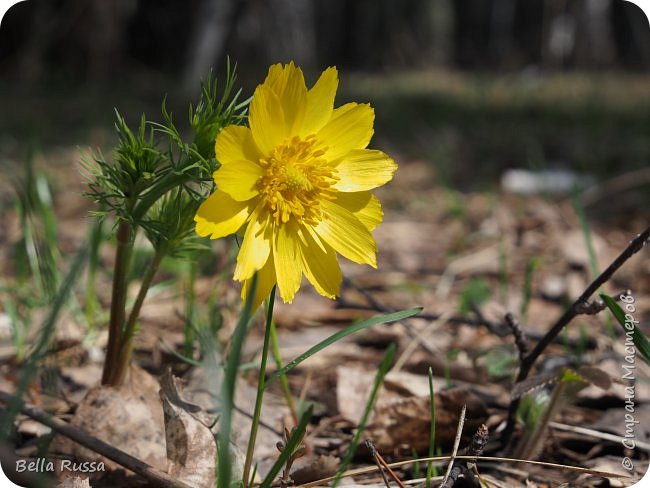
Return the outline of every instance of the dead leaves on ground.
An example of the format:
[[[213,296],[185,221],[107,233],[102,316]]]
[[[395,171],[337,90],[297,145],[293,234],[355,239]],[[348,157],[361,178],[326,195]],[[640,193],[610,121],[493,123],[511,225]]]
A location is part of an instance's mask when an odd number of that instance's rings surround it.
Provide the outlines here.
[[[490,297],[473,311],[497,323],[507,311],[520,315],[526,268],[533,258],[541,260],[533,275],[530,301],[522,328],[542,333],[563,310],[563,302],[580,294],[591,278],[588,252],[571,202],[505,194],[460,194],[434,185],[430,167],[422,162],[401,165],[392,187],[379,190],[386,212],[385,222],[375,232],[379,250],[379,269],[373,271],[343,261],[343,273],[348,279],[339,302],[327,301],[305,288],[290,306],[278,303],[276,311],[283,361],[288,361],[350,322],[376,314],[375,305],[394,310],[421,304],[430,315],[457,316],[460,297],[468,283],[479,278],[488,284]],[[327,348],[292,370],[289,379],[294,396],[316,403],[316,420],[306,436],[307,454],[295,462],[291,476],[297,483],[321,478],[335,471],[357,425],[385,347],[392,342],[398,343],[398,358],[407,351],[400,371],[389,373],[379,393],[366,433],[386,458],[397,458],[428,449],[430,412],[427,372],[430,367],[434,373],[437,443],[445,452],[453,439],[462,404],[468,404],[467,437],[484,421],[493,432],[503,421],[511,390],[516,354],[510,336],[499,337],[482,327],[454,322],[416,319],[370,329]],[[60,414],[73,414],[71,422],[155,465],[187,481],[207,468],[215,431],[204,424],[203,413],[214,420],[218,411],[213,372],[191,367],[185,376],[186,388],[168,388],[164,394],[165,416],[158,400],[158,385],[151,377],[138,379],[129,390],[113,391],[94,387],[99,371],[97,355],[106,339],[100,334],[89,348],[70,316],[65,318],[55,341],[62,351],[50,364],[59,371],[61,400],[57,402],[35,386],[30,395],[42,406],[49,405]],[[178,290],[167,289],[149,299],[143,311],[142,330],[136,346],[144,365],[160,372],[166,348],[178,348],[182,341],[184,300]],[[615,381],[605,391],[591,386],[579,392],[576,403],[563,410],[556,421],[616,434],[626,391]],[[617,443],[551,428],[542,457],[610,469],[624,451]],[[620,375],[620,359],[625,352],[623,341],[605,333],[602,316],[580,318],[567,329],[567,338],[579,345],[582,333],[589,335],[591,345],[580,352],[580,362],[598,367],[614,378]],[[277,388],[267,392],[255,457],[262,475],[277,458],[276,441],[290,421]],[[645,252],[633,257],[605,288],[611,294],[631,286],[636,302],[638,319],[647,320],[650,309],[650,260]],[[599,267],[603,268],[625,245],[642,220],[635,218],[590,229]],[[224,320],[219,339],[226,342],[240,308],[239,294],[230,283],[202,276],[195,287],[198,299],[205,302],[218,288]],[[485,478],[508,487],[541,486],[552,477],[548,470],[501,466]],[[566,365],[576,351],[561,344],[552,345],[540,365],[545,371]],[[236,404],[245,411],[253,410],[255,375],[245,374],[238,384]],[[235,414],[233,443],[244,446],[251,423],[244,413]],[[247,341],[245,355],[252,362],[258,358],[262,330],[258,325]],[[71,212],[61,228],[68,241],[80,239],[77,213]],[[645,415],[642,403],[650,402],[648,382],[638,381],[636,391],[639,415]],[[93,454],[59,440],[54,446],[67,455],[93,458]],[[4,361],[0,381],[8,390],[16,380],[15,367]],[[33,442],[43,434],[33,423],[22,422],[21,436]],[[18,232],[14,222],[0,238],[8,245]],[[101,282],[100,299],[107,304],[109,284]],[[638,378],[648,378],[650,368],[638,363]],[[80,356],[64,356],[71,343],[81,351]],[[5,251],[0,253],[1,269],[10,269]],[[110,253],[101,256],[109,267]],[[645,454],[636,453],[639,467]],[[361,449],[358,461],[368,461]],[[117,426],[128,432],[118,435]],[[639,426],[638,435],[648,434]]]

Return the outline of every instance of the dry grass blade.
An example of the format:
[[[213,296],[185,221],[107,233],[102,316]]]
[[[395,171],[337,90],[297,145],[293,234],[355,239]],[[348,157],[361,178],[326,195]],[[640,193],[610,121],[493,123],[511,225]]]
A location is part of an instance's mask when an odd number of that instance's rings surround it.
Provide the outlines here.
[[[399,372],[401,369],[412,354],[423,341],[425,335],[438,325],[443,324],[451,315],[450,311],[442,314],[436,319],[428,324],[414,336],[396,362],[393,368],[393,372]]]
[[[465,420],[466,410],[466,403],[462,408],[458,424],[456,435],[454,442],[452,451],[444,478],[440,486],[442,487],[446,485],[452,470],[456,457],[460,443],[461,438],[464,424]]]
[[[620,444],[625,438],[606,432],[602,432],[597,430],[555,422],[549,422],[549,426],[554,429],[568,432],[572,432],[583,435],[599,439],[608,440]],[[639,440],[635,440],[635,447],[650,453],[650,443]]]
[[[541,461],[490,456],[467,456],[463,455],[454,457],[457,460],[468,460],[474,462],[518,463],[550,468],[557,469],[606,478],[627,479],[632,478],[627,475],[618,473],[581,467]],[[387,464],[392,468],[396,468],[417,462],[421,463],[430,461],[435,462],[445,462],[450,460],[451,456],[438,456],[434,457],[426,457],[396,462]],[[362,475],[374,472],[379,468],[375,466],[374,466],[345,471],[340,478]],[[296,488],[311,488],[319,486],[325,486],[336,477],[333,476],[296,486]]]

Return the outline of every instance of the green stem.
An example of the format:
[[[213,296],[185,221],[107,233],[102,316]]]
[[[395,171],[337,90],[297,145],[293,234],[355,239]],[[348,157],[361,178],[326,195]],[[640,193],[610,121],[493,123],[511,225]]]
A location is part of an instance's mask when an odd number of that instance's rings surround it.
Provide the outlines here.
[[[283,372],[280,377],[284,395],[295,425],[298,425],[299,419],[293,398],[291,394],[288,382],[286,375]],[[279,342],[275,323],[272,319],[271,324],[271,339],[273,356],[278,370],[282,370],[283,366],[279,346]]]
[[[111,384],[111,377],[113,376],[116,365],[117,358],[122,337],[122,328],[124,323],[126,312],[125,308],[126,304],[128,270],[133,246],[133,242],[132,235],[133,231],[131,226],[127,221],[122,221],[118,227],[116,235],[116,247],[115,268],[113,278],[109,325],[109,331],[106,360],[105,360],[102,378],[102,385]]]
[[[121,335],[120,346],[118,352],[116,364],[113,375],[110,379],[110,384],[117,386],[122,384],[125,378],[131,358],[133,350],[133,340],[135,336],[135,330],[142,306],[157,271],[163,258],[166,253],[166,247],[163,246],[157,250],[143,277],[141,285],[124,330]]]
[[[219,421],[219,430],[217,452],[218,473],[217,478],[217,488],[231,488],[232,463],[231,450],[231,437],[232,415],[234,408],[235,387],[240,364],[243,345],[251,319],[253,298],[256,290],[258,277],[256,272],[252,279],[251,287],[245,301],[244,306],[236,327],[233,333],[227,358],[224,367],[224,375],[221,387],[221,413]]]
[[[266,367],[273,320],[273,310],[276,288],[274,285],[267,301],[267,312],[264,339],[261,358],[256,401],[253,414],[251,430],[248,442],[242,480],[245,488],[249,487],[249,475],[252,463],[257,432],[259,426],[265,382]]]
[[[196,325],[196,299],[195,286],[197,270],[197,264],[195,261],[191,261],[188,266],[187,288],[186,291],[187,296],[186,309],[186,321],[184,329],[184,354],[189,357],[192,357],[194,337],[194,328]]]

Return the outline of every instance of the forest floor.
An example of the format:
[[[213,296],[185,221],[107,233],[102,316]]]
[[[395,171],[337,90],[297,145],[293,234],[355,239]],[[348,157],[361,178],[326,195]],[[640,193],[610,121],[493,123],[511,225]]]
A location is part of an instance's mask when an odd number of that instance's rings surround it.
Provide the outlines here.
[[[377,270],[341,260],[344,280],[339,300],[323,299],[305,283],[292,304],[276,303],[275,315],[283,364],[356,320],[413,307],[424,307],[420,316],[370,328],[338,341],[292,369],[286,378],[300,413],[313,404],[314,414],[304,439],[307,454],[295,462],[291,476],[297,486],[334,475],[364,413],[380,363],[390,343],[398,347],[394,361],[379,390],[364,435],[388,463],[426,456],[430,445],[431,410],[428,371],[432,373],[435,407],[435,455],[451,453],[464,404],[467,408],[460,449],[472,448],[472,437],[483,423],[488,429],[483,455],[530,459],[610,473],[603,474],[542,464],[534,465],[505,460],[479,461],[476,469],[488,487],[629,486],[647,471],[650,448],[650,367],[637,355],[628,363],[625,332],[608,311],[575,317],[539,358],[526,384],[513,384],[520,363],[515,338],[504,317],[513,313],[530,350],[571,304],[648,224],[647,197],[648,174],[635,165],[591,182],[578,201],[569,193],[516,194],[494,178],[481,188],[459,190],[454,182],[471,172],[416,157],[401,148],[393,153],[400,166],[392,182],[376,192],[385,210],[384,222],[373,232],[379,249]],[[125,387],[117,393],[99,389],[115,247],[108,242],[99,249],[97,274],[86,273],[74,286],[73,296],[58,320],[46,354],[25,390],[25,402],[77,426],[164,472],[169,458],[178,459],[166,446],[159,380],[168,367],[181,380],[180,397],[196,406],[203,418],[215,420],[218,376],[205,360],[206,349],[226,346],[241,311],[239,291],[232,278],[236,241],[223,239],[199,260],[194,274],[185,262],[165,261],[142,310],[134,367]],[[12,175],[0,179],[0,279],[0,391],[13,393],[21,380],[30,347],[51,306],[25,252],[25,226],[34,225],[21,218],[14,185],[23,177]],[[63,276],[75,253],[88,239],[92,221],[76,147],[61,145],[35,155],[34,167],[50,184],[56,236],[54,263]],[[18,415],[17,434],[2,450],[3,468],[19,459],[97,460],[97,455],[24,415]],[[646,248],[628,260],[600,290],[608,295],[634,297],[634,317],[647,334],[650,321],[650,257]],[[237,386],[234,444],[245,452],[264,329],[260,311],[244,345],[244,367]],[[279,382],[271,385],[265,398],[255,457],[261,478],[279,456],[276,444],[293,421]],[[148,486],[148,481],[105,459],[105,471],[93,473],[92,486]],[[507,450],[500,442],[514,391],[526,406]],[[424,477],[425,461],[393,468],[402,483]],[[384,485],[377,469],[343,479],[344,484]],[[362,443],[350,468],[375,467],[373,457]],[[138,244],[134,258],[145,263],[152,255],[145,244]],[[89,311],[87,289],[92,278],[97,304]],[[626,377],[625,364],[633,364],[635,381],[632,391]],[[447,468],[448,460],[436,462],[437,484]],[[472,475],[467,473],[453,487],[471,486]],[[187,350],[190,316],[195,327],[192,347]],[[137,294],[139,276],[132,276],[131,299]],[[636,442],[633,450],[624,441],[626,432]],[[48,473],[59,480],[72,472]],[[193,448],[179,440],[176,451]],[[456,127],[453,139],[468,135]],[[383,147],[392,143],[379,132]],[[648,143],[639,133],[632,140]],[[452,162],[457,153],[443,155]],[[15,329],[19,317],[24,329]]]

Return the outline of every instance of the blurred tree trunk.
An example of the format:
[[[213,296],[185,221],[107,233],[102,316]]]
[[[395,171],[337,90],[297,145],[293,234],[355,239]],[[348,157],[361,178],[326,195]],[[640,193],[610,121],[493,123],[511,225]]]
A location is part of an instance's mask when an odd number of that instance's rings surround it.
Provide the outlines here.
[[[431,0],[430,4],[430,14],[432,33],[432,60],[434,65],[439,66],[448,66],[451,62],[454,49],[454,41],[453,32],[454,14],[451,0]]]
[[[95,80],[108,79],[110,72],[114,70],[119,70],[125,31],[125,21],[127,12],[126,5],[119,0],[108,1],[104,0],[91,0],[87,2],[85,11],[79,25],[81,31],[80,40],[84,39],[87,49],[86,72],[87,78]]]
[[[316,24],[314,5],[313,1],[277,0],[267,0],[267,5],[270,21],[263,24],[266,28],[262,42],[266,42],[266,48],[271,62],[288,62],[292,60],[306,71],[314,71],[318,65],[318,59],[315,34]]]
[[[613,64],[615,51],[613,33],[611,22],[611,0],[584,0],[577,17],[579,27],[576,46],[576,65],[582,67],[609,67]]]
[[[489,46],[491,59],[496,66],[509,66],[512,62],[513,48],[514,38],[515,0],[493,0],[490,22],[490,37]]]
[[[17,71],[21,76],[24,82],[30,84],[40,79],[44,71],[45,53],[50,43],[57,25],[58,16],[55,7],[52,2],[34,1],[28,5],[31,10],[30,22],[30,26],[23,31],[24,36],[20,53]]]
[[[244,0],[203,0],[197,9],[191,36],[188,44],[187,61],[182,77],[182,84],[184,92],[191,96],[197,94],[200,86],[198,81],[205,77],[216,61],[223,56],[226,42],[232,29],[234,29],[244,7]]]
[[[575,40],[576,24],[575,17],[571,15],[567,10],[568,4],[568,0],[544,0],[543,5],[542,30],[542,37],[541,41],[542,45],[542,68],[552,70],[562,68],[569,56],[573,51],[575,47]]]

